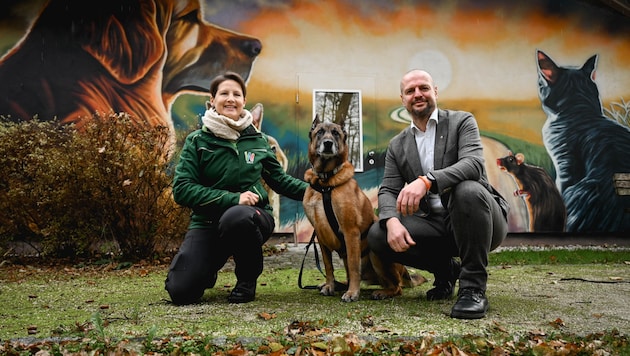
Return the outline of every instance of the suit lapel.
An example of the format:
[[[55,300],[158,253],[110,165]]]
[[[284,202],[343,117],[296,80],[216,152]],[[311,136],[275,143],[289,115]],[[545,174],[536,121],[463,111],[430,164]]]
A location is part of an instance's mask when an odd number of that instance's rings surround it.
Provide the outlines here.
[[[406,129],[405,136],[404,149],[405,153],[404,157],[408,157],[408,161],[411,177],[416,177],[422,174],[423,169],[420,160],[418,150],[413,131],[410,126]]]
[[[434,168],[439,169],[444,168],[443,160],[445,156],[446,150],[446,144],[448,136],[448,117],[443,110],[438,110],[438,124],[436,130],[435,142],[434,155]]]

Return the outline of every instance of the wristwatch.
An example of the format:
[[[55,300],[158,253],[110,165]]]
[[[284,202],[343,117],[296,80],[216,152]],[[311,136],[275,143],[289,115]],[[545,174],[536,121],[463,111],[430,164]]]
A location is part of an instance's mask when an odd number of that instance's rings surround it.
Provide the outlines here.
[[[436,179],[435,179],[434,175],[430,172],[427,172],[426,175],[427,179],[431,182],[431,185],[430,192],[435,193],[437,193],[438,192]]]

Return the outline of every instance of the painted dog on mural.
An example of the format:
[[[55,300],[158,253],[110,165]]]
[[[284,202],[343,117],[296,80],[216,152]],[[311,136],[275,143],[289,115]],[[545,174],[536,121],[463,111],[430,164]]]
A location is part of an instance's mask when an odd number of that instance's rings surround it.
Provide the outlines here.
[[[21,41],[0,59],[0,115],[19,121],[36,117],[42,120],[57,120],[63,123],[76,123],[80,129],[95,112],[127,112],[141,123],[153,126],[161,125],[173,129],[170,108],[177,96],[182,92],[208,93],[211,79],[225,70],[233,70],[248,79],[254,61],[263,47],[258,39],[229,31],[205,22],[199,0],[106,0],[90,1],[68,0],[49,0]]]

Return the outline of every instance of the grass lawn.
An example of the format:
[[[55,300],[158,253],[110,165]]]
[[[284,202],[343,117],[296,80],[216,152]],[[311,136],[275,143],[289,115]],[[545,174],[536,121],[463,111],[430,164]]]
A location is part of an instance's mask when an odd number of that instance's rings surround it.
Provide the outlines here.
[[[486,317],[479,320],[455,320],[448,316],[454,301],[427,302],[423,295],[431,288],[432,276],[419,270],[430,282],[405,291],[403,296],[383,301],[369,300],[371,286],[366,286],[358,302],[344,304],[339,297],[321,297],[316,290],[300,290],[297,285],[299,262],[289,267],[276,263],[286,252],[267,257],[265,270],[259,281],[257,296],[254,302],[237,305],[228,304],[226,298],[236,280],[229,267],[220,273],[216,287],[207,291],[201,303],[182,307],[171,305],[163,287],[168,265],[147,263],[128,265],[117,263],[45,266],[5,262],[0,269],[0,353],[11,354],[43,350],[61,354],[63,350],[144,353],[256,353],[277,354],[324,353],[373,354],[423,353],[432,350],[458,350],[469,353],[488,354],[494,350],[503,350],[512,354],[526,354],[533,350],[576,350],[591,353],[598,349],[617,354],[630,353],[629,339],[630,327],[630,249],[559,249],[555,250],[507,250],[491,254],[488,290],[490,309]],[[304,284],[319,284],[324,279],[317,269],[309,267],[304,273]],[[345,279],[340,270],[339,280]]]

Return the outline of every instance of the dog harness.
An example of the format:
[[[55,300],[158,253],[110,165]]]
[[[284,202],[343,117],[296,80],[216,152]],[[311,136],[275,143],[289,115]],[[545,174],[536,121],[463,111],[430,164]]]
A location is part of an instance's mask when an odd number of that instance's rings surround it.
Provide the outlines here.
[[[334,213],[332,205],[331,192],[336,187],[332,186],[323,186],[320,184],[311,184],[310,187],[322,194],[324,208],[326,215],[328,221],[333,231],[342,244],[342,247],[339,254],[345,254],[345,242],[343,233],[340,230],[339,224]]]

